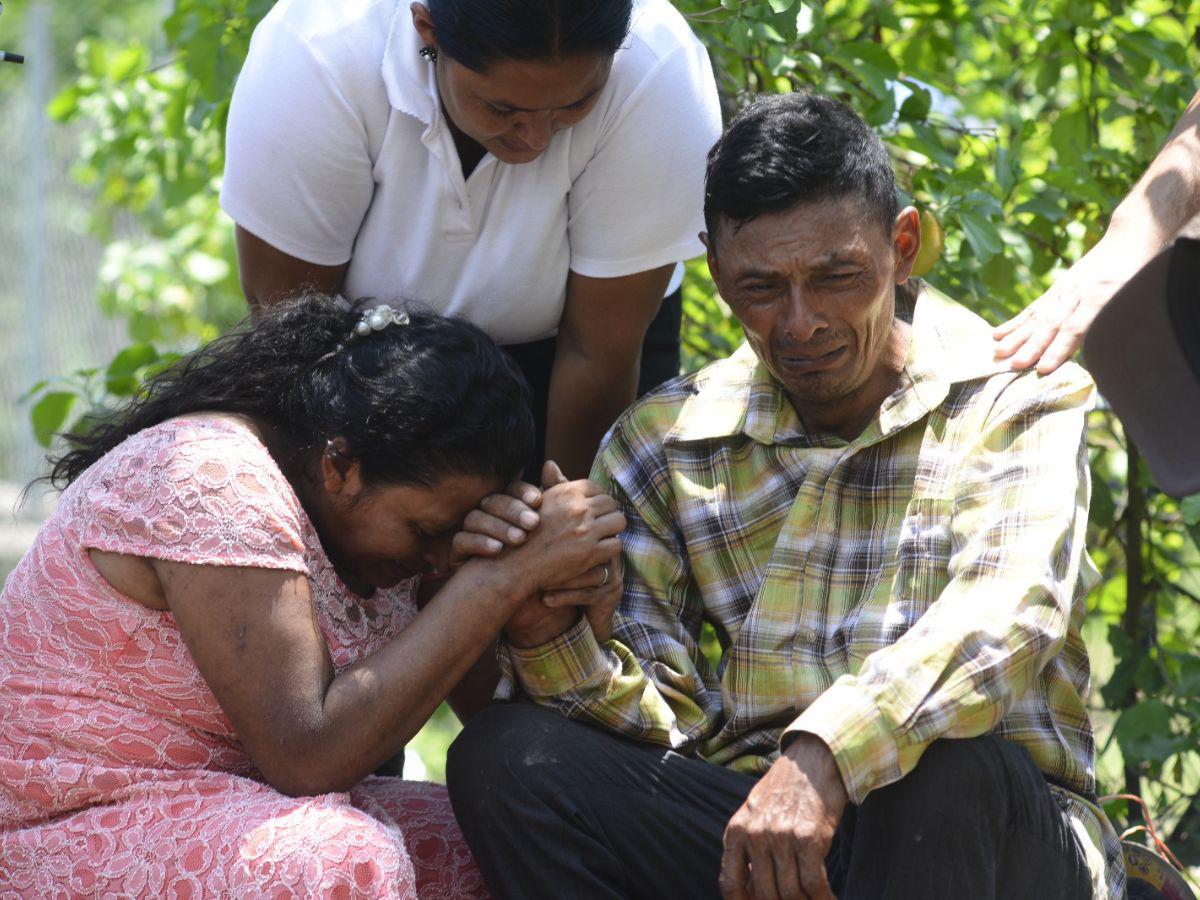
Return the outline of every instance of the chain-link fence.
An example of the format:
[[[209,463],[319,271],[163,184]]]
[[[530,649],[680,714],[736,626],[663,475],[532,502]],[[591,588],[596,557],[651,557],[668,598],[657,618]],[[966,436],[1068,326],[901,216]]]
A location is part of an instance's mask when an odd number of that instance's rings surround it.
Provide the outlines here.
[[[42,0],[28,5],[21,35],[3,29],[3,49],[18,50],[27,56],[24,67],[5,63],[0,73],[0,410],[0,579],[5,576],[27,545],[46,510],[44,498],[36,493],[19,509],[15,508],[22,486],[42,472],[43,454],[29,427],[28,406],[18,399],[38,380],[105,363],[124,342],[124,326],[101,315],[93,299],[103,246],[88,234],[89,192],[73,181],[70,171],[77,154],[77,133],[48,119],[44,108],[53,94],[58,65],[49,32],[51,0]]]

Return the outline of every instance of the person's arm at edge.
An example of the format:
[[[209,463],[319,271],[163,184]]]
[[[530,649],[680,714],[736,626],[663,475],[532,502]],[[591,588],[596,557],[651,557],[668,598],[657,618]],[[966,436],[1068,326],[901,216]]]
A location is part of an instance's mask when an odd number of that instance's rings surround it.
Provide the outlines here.
[[[558,335],[556,354],[551,375],[547,408],[546,458],[557,461],[568,478],[586,478],[602,436],[636,397],[641,351],[647,328],[660,307],[674,264],[622,277],[594,278],[571,272],[568,278],[566,301]]]
[[[1080,347],[1089,325],[1111,296],[1200,212],[1200,92],[1196,94],[1159,153],[1121,204],[1117,207],[1101,240],[1025,310],[995,329],[996,355],[998,359],[1010,358],[1013,369],[1024,369],[1036,365],[1038,373],[1047,374],[1060,366]]]

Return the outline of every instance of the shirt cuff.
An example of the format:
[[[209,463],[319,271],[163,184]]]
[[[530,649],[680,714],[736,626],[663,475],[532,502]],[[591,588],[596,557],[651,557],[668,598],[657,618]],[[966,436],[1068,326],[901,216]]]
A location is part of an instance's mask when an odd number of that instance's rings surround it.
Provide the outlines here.
[[[576,691],[608,668],[607,654],[597,641],[586,617],[581,617],[577,623],[561,635],[549,642],[533,648],[517,648],[509,644],[506,648],[516,674],[528,695],[534,700],[547,699]]]
[[[780,743],[785,745],[791,737],[800,732],[814,734],[827,745],[835,759],[850,801],[860,805],[871,791],[901,778],[898,751],[895,737],[875,703],[852,680],[841,679],[822,694],[785,730]]]

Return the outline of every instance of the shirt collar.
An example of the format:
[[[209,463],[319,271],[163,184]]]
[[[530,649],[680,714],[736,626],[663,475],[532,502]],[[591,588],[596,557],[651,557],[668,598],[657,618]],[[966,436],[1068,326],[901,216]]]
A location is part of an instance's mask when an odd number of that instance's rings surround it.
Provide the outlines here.
[[[920,419],[944,401],[953,385],[1009,371],[1008,363],[994,361],[991,328],[983,319],[923,282],[917,282],[912,321],[912,336],[899,386],[882,404],[878,415],[856,442],[871,443]],[[667,438],[667,443],[695,441],[743,435],[761,444],[810,443],[824,444],[823,436],[807,436],[799,417],[776,380],[746,342],[728,359],[712,364],[697,381],[695,393],[688,398]]]
[[[440,102],[437,90],[434,66],[418,54],[423,44],[412,20],[412,14],[407,4],[399,3],[393,15],[382,63],[382,74],[390,106],[428,125],[433,124]]]

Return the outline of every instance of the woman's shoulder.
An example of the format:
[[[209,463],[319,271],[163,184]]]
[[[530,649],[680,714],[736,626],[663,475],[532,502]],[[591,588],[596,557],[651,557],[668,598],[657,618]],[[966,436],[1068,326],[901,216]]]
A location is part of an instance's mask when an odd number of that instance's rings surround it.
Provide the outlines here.
[[[693,53],[698,50],[704,53],[703,46],[690,27],[684,17],[669,0],[636,0],[633,4],[629,40],[618,54],[617,63],[624,55],[634,59],[640,56],[644,57],[640,62],[642,66],[657,64],[681,49]]]
[[[574,128],[580,138],[590,136],[598,142],[613,132],[622,133],[633,110],[636,127],[653,127],[654,122],[669,117],[663,110],[686,110],[685,121],[695,120],[708,149],[719,130],[716,86],[706,50],[681,13],[667,0],[634,0],[629,36],[615,55],[608,84],[594,113]]]
[[[316,45],[327,46],[365,41],[368,47],[378,42],[381,48],[386,41],[392,19],[401,5],[397,0],[280,0],[263,19],[260,27],[285,27],[303,41]]]
[[[287,53],[303,50],[331,77],[348,100],[353,103],[355,95],[363,91],[380,91],[383,87],[381,68],[393,21],[402,4],[395,0],[280,0],[259,24],[250,52]]]
[[[232,415],[197,414],[175,418],[135,433],[95,463],[64,493],[60,506],[65,521],[71,522],[81,545],[114,552],[203,564],[247,565],[308,570],[304,560],[307,518],[295,492],[249,421]]]
[[[95,463],[79,480],[89,484],[101,482],[112,490],[141,482],[158,473],[163,483],[180,485],[197,482],[238,493],[248,491],[257,496],[274,496],[291,506],[295,496],[286,478],[263,442],[257,428],[246,417],[220,413],[194,413],[167,420],[133,434]]]

